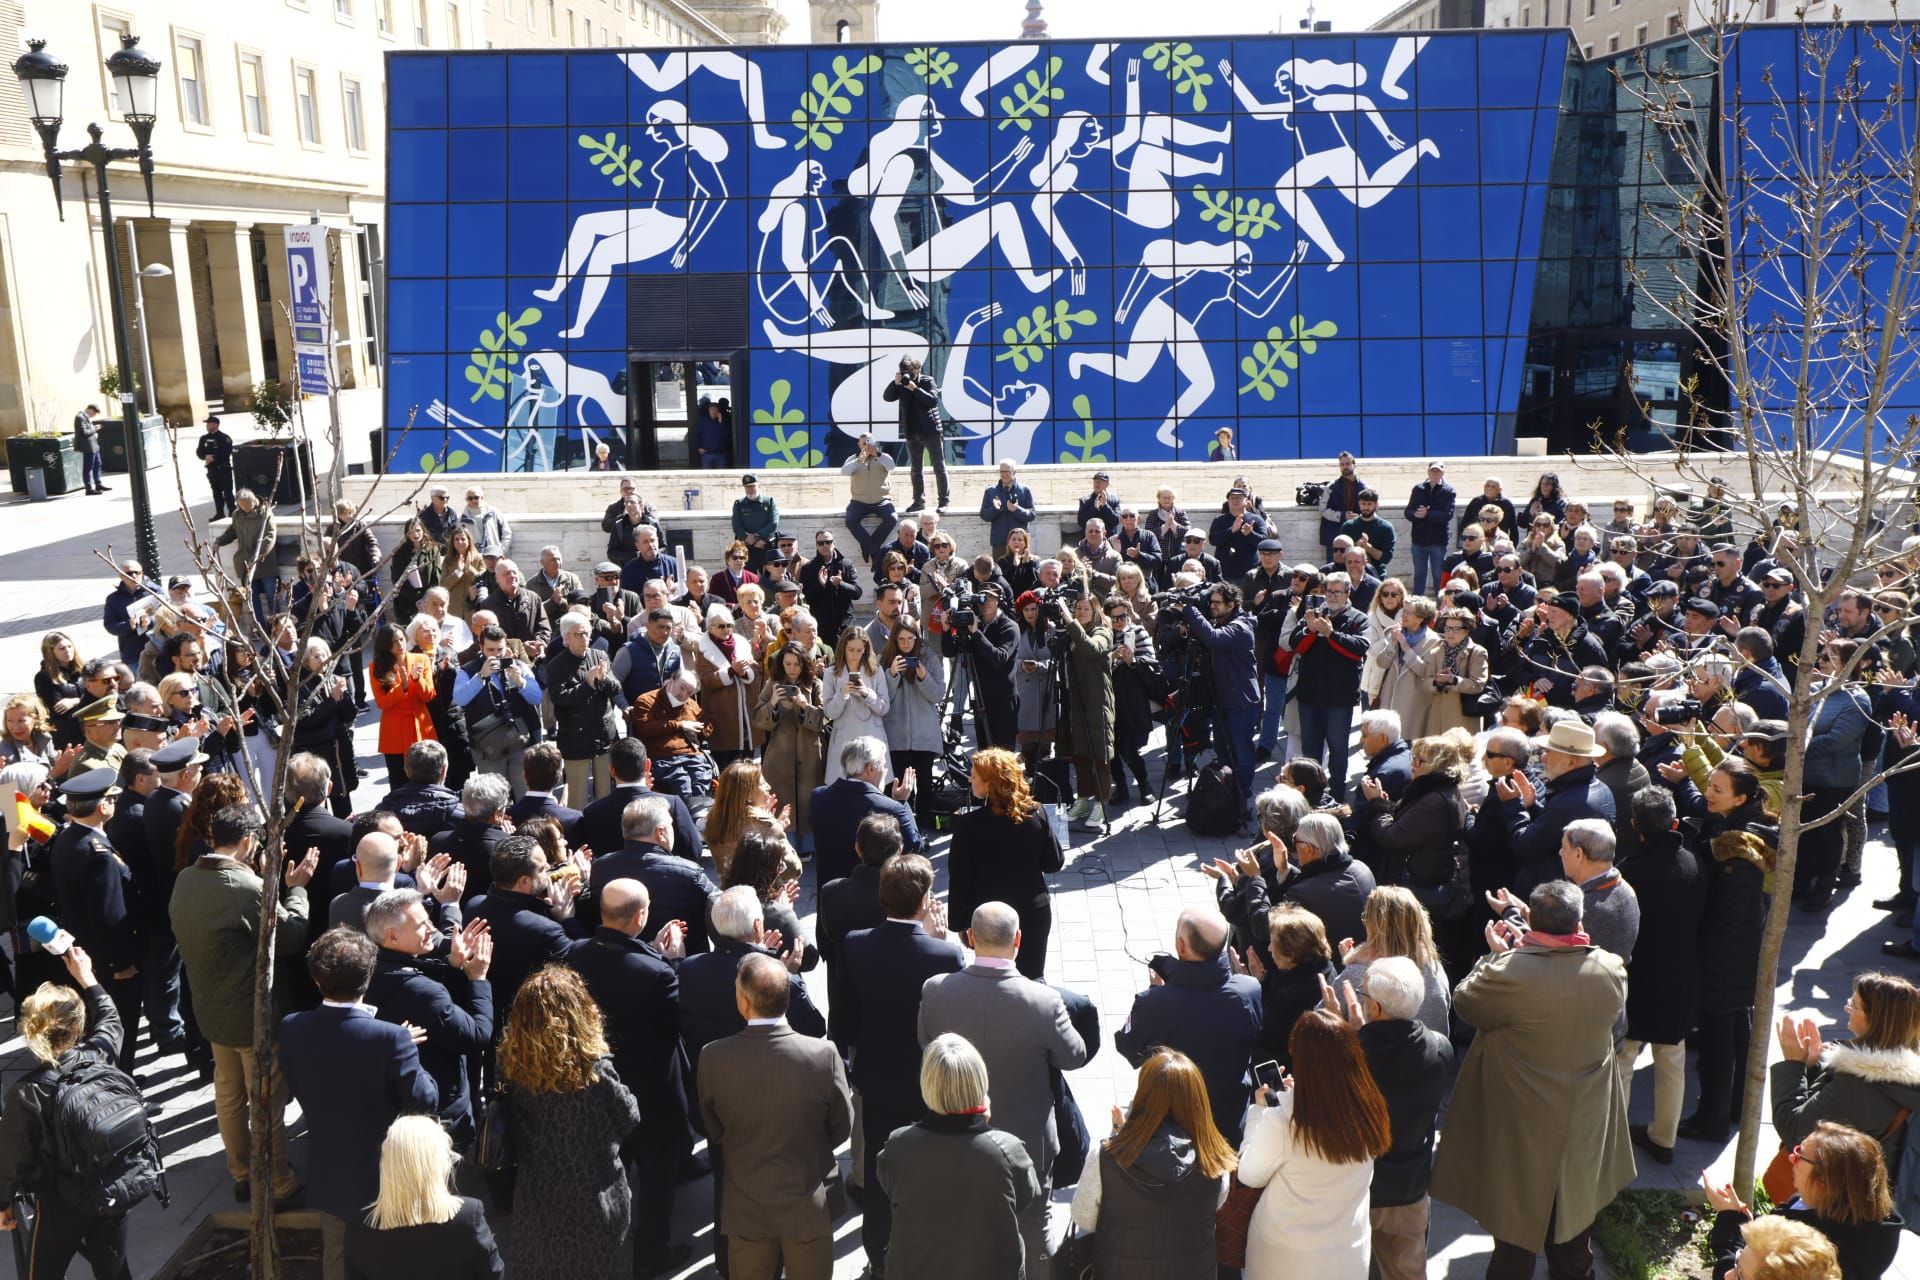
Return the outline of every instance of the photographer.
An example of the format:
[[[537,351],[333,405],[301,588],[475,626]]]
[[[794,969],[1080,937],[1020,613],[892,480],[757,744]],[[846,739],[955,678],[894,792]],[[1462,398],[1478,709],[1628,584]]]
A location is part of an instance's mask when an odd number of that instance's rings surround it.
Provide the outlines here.
[[[1048,695],[1048,683],[1052,670],[1052,622],[1037,591],[1027,591],[1016,602],[1018,638],[1015,653],[1013,684],[1018,705],[1016,742],[1030,774],[1045,756],[1056,735],[1057,698]]]
[[[942,649],[951,658],[971,658],[976,742],[981,748],[1015,742],[1015,714],[1014,665],[1018,635],[1013,621],[1001,612],[1003,587],[990,583],[978,592],[975,610],[948,610]]]
[[[1214,519],[1210,529],[1210,539],[1220,564],[1223,577],[1229,581],[1236,582],[1253,569],[1257,558],[1256,547],[1269,536],[1266,518],[1249,506],[1250,493],[1243,487],[1236,485],[1227,493],[1227,511]]]
[[[1260,716],[1260,689],[1255,658],[1255,628],[1253,618],[1242,612],[1240,588],[1230,583],[1213,584],[1206,596],[1212,620],[1203,617],[1191,601],[1182,608],[1190,633],[1209,651],[1215,708],[1214,743],[1216,758],[1231,766],[1243,811],[1252,794],[1253,746]]]
[[[884,401],[898,404],[900,436],[906,446],[910,462],[913,496],[907,515],[925,508],[922,452],[930,453],[938,491],[937,510],[944,512],[949,505],[949,487],[945,464],[943,432],[934,380],[922,373],[920,359],[906,355],[901,360],[895,378],[883,391]]]
[[[1336,803],[1345,801],[1350,729],[1360,683],[1361,668],[1370,647],[1370,626],[1367,616],[1349,604],[1349,579],[1342,572],[1327,575],[1324,597],[1316,604],[1310,596],[1305,612],[1287,633],[1287,645],[1294,653],[1295,680],[1293,697],[1299,708],[1300,753],[1328,767],[1329,789]]]
[[[854,537],[867,561],[875,560],[881,547],[893,532],[899,518],[890,496],[890,473],[896,464],[892,458],[879,450],[870,434],[863,434],[859,439],[857,452],[840,466],[842,473],[850,478],[850,500],[845,510],[844,523]],[[878,524],[870,533],[864,522],[871,516],[878,516]]]
[[[1153,710],[1164,702],[1167,691],[1151,635],[1134,617],[1133,609],[1124,599],[1112,598],[1104,605],[1113,631],[1113,680],[1115,704],[1112,802],[1123,807],[1131,803],[1123,767],[1132,772],[1144,804],[1155,800],[1142,754],[1153,728]]]
[[[940,713],[947,686],[943,664],[927,645],[917,622],[903,618],[881,649],[880,676],[889,691],[884,723],[894,777],[907,777],[910,770],[919,781],[913,800],[918,826],[925,831],[933,831],[934,813],[932,808],[934,765],[942,750]]]
[[[508,654],[508,635],[498,626],[489,626],[480,633],[480,655],[463,667],[454,682],[454,702],[463,709],[468,725],[475,771],[498,773],[508,778],[515,800],[524,795],[526,786],[523,764],[524,748],[539,737],[539,705],[544,695],[537,677],[527,663]]]
[[[1113,754],[1114,693],[1111,663],[1113,636],[1106,617],[1093,595],[1083,592],[1072,599],[1070,615],[1059,597],[1047,602],[1044,609],[1066,637],[1066,661],[1060,674],[1065,684],[1065,714],[1060,733],[1061,752],[1072,759],[1079,798],[1069,813],[1073,829],[1106,833],[1105,803],[1112,791],[1109,763]]]
[[[1258,543],[1258,564],[1241,579],[1240,588],[1247,610],[1255,616],[1257,664],[1264,695],[1264,710],[1261,721],[1256,761],[1263,762],[1271,757],[1287,695],[1287,671],[1276,666],[1276,655],[1288,609],[1293,597],[1289,594],[1296,575],[1282,562],[1283,543],[1275,536]]]

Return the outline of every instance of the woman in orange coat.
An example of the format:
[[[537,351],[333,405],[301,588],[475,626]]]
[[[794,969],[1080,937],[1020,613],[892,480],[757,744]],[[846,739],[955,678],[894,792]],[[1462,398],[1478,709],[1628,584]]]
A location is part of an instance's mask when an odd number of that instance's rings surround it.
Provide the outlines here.
[[[400,785],[405,779],[405,756],[415,742],[436,738],[429,710],[435,691],[431,653],[410,653],[405,633],[397,625],[382,625],[375,637],[370,668],[374,697],[381,711],[379,746],[387,767],[389,788]]]

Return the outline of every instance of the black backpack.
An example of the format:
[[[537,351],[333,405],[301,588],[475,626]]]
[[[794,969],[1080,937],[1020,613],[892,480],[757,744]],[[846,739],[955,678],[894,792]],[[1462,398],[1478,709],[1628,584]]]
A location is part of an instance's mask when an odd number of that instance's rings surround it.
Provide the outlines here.
[[[55,1181],[63,1198],[94,1216],[119,1216],[156,1191],[163,1206],[169,1203],[164,1166],[154,1131],[135,1080],[113,1063],[87,1059],[71,1070],[57,1073],[43,1113]]]
[[[1188,797],[1186,821],[1190,832],[1197,835],[1214,836],[1232,835],[1240,828],[1242,820],[1241,807],[1233,771],[1230,767],[1217,761],[1211,761],[1199,769]]]

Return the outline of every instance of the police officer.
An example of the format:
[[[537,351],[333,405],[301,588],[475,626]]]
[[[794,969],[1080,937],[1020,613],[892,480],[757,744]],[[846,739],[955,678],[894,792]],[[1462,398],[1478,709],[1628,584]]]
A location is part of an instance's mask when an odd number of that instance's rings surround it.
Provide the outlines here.
[[[81,752],[74,762],[72,772],[76,774],[92,769],[118,770],[126,749],[119,739],[124,714],[113,694],[84,705],[78,713],[85,743]]]
[[[1284,545],[1279,538],[1269,537],[1257,543],[1258,563],[1240,581],[1243,604],[1255,618],[1256,656],[1263,692],[1263,711],[1257,743],[1256,762],[1269,761],[1276,744],[1286,699],[1288,675],[1275,665],[1275,658],[1291,599],[1293,572],[1283,561]]]
[[[214,519],[219,520],[232,514],[235,509],[235,490],[232,463],[233,440],[222,431],[220,418],[216,415],[210,415],[204,420],[205,432],[196,445],[196,456],[204,463],[215,503]]]
[[[101,980],[126,1029],[118,1058],[121,1069],[130,1073],[134,1064],[134,1045],[142,1002],[139,969],[142,945],[132,903],[131,872],[104,833],[105,824],[112,818],[119,790],[115,768],[95,768],[71,777],[62,789],[69,822],[55,837],[49,854],[60,923],[101,967]]]

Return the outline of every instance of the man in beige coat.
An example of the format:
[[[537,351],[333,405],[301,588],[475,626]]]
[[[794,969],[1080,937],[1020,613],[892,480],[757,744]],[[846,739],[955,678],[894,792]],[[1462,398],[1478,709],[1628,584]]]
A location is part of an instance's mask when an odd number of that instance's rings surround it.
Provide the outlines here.
[[[1582,929],[1581,890],[1561,879],[1539,885],[1530,897],[1526,930],[1498,920],[1487,926],[1491,951],[1456,988],[1454,1010],[1479,1032],[1460,1071],[1441,1137],[1430,1194],[1471,1214],[1496,1240],[1487,1280],[1528,1280],[1544,1247],[1552,1280],[1575,1280],[1593,1275],[1590,1233],[1594,1218],[1635,1175],[1624,1095],[1614,1060],[1613,1028],[1625,1009],[1626,969],[1618,957],[1591,945]]]

